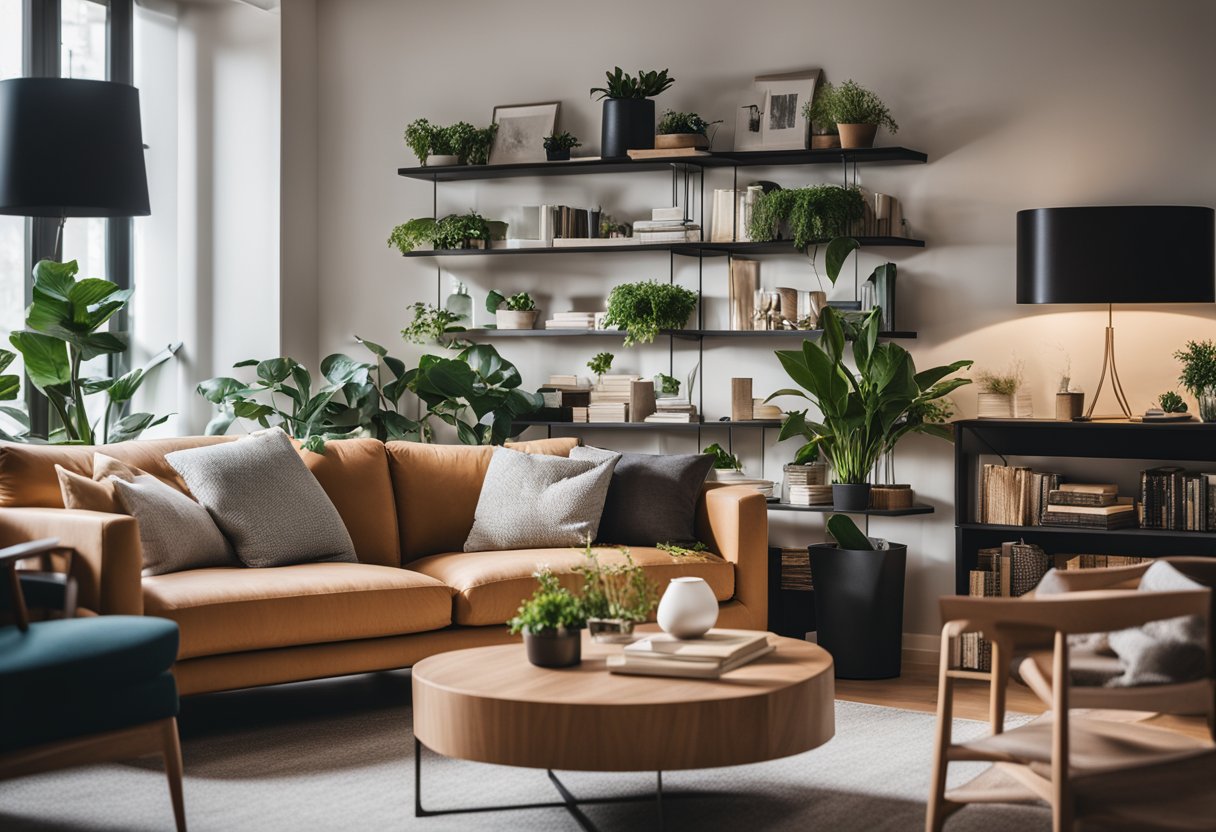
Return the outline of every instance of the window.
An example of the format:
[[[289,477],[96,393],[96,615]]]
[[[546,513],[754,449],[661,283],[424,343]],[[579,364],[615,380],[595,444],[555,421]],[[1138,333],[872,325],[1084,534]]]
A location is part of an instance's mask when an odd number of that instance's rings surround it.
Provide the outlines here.
[[[0,348],[10,349],[8,337],[12,331],[22,328],[25,302],[25,221],[24,217],[0,215]],[[0,79],[19,77],[22,73],[23,0],[0,0]],[[20,372],[20,355],[6,372]],[[5,427],[7,423],[0,422],[0,427]]]

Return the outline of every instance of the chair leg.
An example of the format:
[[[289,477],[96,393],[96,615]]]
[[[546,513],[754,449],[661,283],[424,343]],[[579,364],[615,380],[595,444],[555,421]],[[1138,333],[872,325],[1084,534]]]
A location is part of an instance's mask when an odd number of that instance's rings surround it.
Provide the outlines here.
[[[936,732],[931,789],[927,807],[925,828],[927,832],[940,832],[953,808],[945,798],[947,768],[948,764],[947,754],[952,738],[952,711],[953,681],[948,674],[950,647],[950,635],[943,631],[939,664],[939,683]]]
[[[187,832],[183,793],[183,765],[176,719],[171,718],[162,722],[163,746],[162,750],[176,825],[177,832]]]

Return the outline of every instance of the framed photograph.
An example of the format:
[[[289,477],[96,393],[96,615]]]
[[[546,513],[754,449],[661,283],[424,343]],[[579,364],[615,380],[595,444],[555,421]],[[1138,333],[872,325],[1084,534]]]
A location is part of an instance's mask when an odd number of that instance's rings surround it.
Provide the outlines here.
[[[490,152],[488,161],[490,165],[521,163],[545,162],[547,157],[543,144],[544,138],[553,134],[556,127],[560,102],[548,102],[532,104],[496,106],[493,111],[493,121],[498,127]]]
[[[755,77],[755,87],[763,92],[763,110],[760,121],[760,148],[767,150],[791,150],[804,149],[808,146],[809,124],[803,113],[804,106],[813,99],[816,86],[821,75],[820,68],[796,72]]]
[[[757,96],[755,100],[741,105],[736,112],[736,117],[733,150],[738,151],[749,151],[762,149],[761,136],[761,128],[764,111],[764,101],[762,96]]]

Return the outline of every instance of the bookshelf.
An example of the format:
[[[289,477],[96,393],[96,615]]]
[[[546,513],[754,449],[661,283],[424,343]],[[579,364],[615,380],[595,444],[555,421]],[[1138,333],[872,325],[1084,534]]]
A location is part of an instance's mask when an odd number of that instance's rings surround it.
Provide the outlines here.
[[[1050,554],[1103,554],[1148,557],[1183,555],[1216,556],[1216,532],[1134,528],[1102,530],[1075,527],[998,525],[975,522],[983,457],[1015,464],[1013,457],[1126,460],[1130,469],[1177,463],[1210,463],[1216,467],[1216,425],[1198,422],[1153,424],[1122,421],[1068,422],[1049,420],[1001,420],[977,419],[955,422],[956,593],[968,593],[968,572],[975,567],[977,550],[1017,538],[1039,545]]]

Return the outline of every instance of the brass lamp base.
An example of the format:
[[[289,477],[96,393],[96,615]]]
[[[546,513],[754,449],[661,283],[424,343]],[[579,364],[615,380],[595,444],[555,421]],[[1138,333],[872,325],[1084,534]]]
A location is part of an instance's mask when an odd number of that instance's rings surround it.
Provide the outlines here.
[[[1100,380],[1083,420],[1131,420],[1132,412],[1118,376],[1115,354],[1115,339],[1113,323],[1113,307],[1108,304],[1108,325],[1105,331],[1105,350]],[[1122,415],[1108,415],[1094,416],[1093,413],[1107,378],[1108,370],[1110,376],[1112,389],[1122,411]]]

